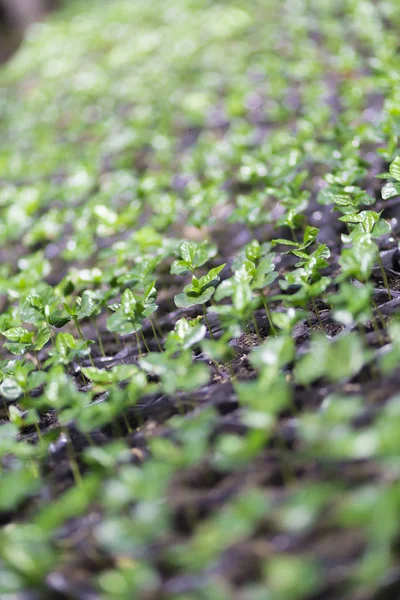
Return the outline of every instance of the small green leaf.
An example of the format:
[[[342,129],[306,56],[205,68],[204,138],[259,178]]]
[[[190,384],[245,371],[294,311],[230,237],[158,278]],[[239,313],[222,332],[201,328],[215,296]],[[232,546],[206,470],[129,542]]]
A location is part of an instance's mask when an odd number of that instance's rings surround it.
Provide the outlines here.
[[[96,312],[97,304],[97,300],[93,297],[93,293],[89,290],[83,291],[81,304],[78,313],[78,318],[80,319],[87,318],[91,316]]]
[[[208,287],[203,293],[197,296],[195,295],[190,295],[184,292],[179,294],[174,297],[174,302],[178,308],[188,308],[200,304],[204,304],[209,301],[215,291],[215,287]]]
[[[211,284],[217,280],[219,280],[218,276],[221,271],[223,270],[226,265],[226,263],[223,264],[210,270],[207,274],[200,278],[199,283],[199,287],[203,289],[205,287]]]
[[[6,377],[0,385],[0,392],[7,400],[12,401],[16,400],[20,397],[22,393],[22,389],[14,379]]]
[[[382,189],[381,195],[384,200],[400,195],[400,182],[388,182]]]
[[[400,157],[396,157],[390,165],[389,170],[391,176],[395,179],[400,182]]]
[[[12,354],[17,355],[22,355],[26,353],[29,347],[30,346],[23,343],[13,342],[5,342],[4,347],[8,349]]]
[[[193,262],[196,250],[196,246],[193,242],[187,241],[183,241],[180,246],[179,249],[182,258],[188,265],[193,266]]]
[[[0,511],[15,510],[20,503],[30,495],[37,491],[41,484],[41,479],[30,469],[25,467],[18,470],[5,473],[3,473],[0,482]]]
[[[69,316],[65,316],[65,317],[57,315],[49,315],[48,320],[49,324],[57,328],[60,328],[67,324],[71,319],[71,317]]]
[[[36,351],[40,351],[49,340],[50,338],[50,332],[48,328],[49,327],[43,326],[38,330],[35,344],[34,345],[34,350]]]
[[[134,333],[142,328],[142,324],[138,321],[133,319],[127,318],[126,314],[124,314],[119,310],[116,312],[107,319],[107,329],[111,332],[117,333],[123,336],[128,335]]]
[[[60,355],[65,358],[68,354],[68,351],[75,348],[76,344],[76,340],[71,334],[67,333],[59,333],[56,338],[56,348]]]
[[[3,332],[2,335],[8,339],[9,340],[14,342],[18,342],[26,336],[29,336],[30,332],[26,329],[22,327],[14,327]],[[33,333],[30,334],[33,336]]]
[[[170,272],[171,274],[182,275],[190,271],[191,270],[191,266],[187,261],[183,260],[174,260],[171,266]]]

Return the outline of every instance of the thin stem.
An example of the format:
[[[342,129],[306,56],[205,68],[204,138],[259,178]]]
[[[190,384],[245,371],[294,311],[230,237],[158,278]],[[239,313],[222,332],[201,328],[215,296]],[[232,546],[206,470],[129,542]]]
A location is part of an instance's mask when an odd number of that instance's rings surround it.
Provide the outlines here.
[[[85,341],[85,339],[77,318],[75,318],[74,321],[79,335],[82,341]],[[95,367],[90,351],[89,349],[89,354],[88,354],[90,362],[92,367]]]
[[[140,331],[141,337],[142,339],[147,352],[150,353],[150,350],[147,344],[146,340],[142,331],[141,329]]]
[[[275,337],[277,336],[277,332],[273,324],[271,315],[263,289],[261,289],[261,296],[266,315],[272,332]]]
[[[94,318],[91,318],[91,321],[96,333],[98,340],[100,350],[103,357],[107,356],[106,355],[101,337],[100,333],[95,320]]]
[[[390,301],[392,298],[391,294],[388,280],[387,276],[382,260],[381,256],[378,249],[378,260],[385,288],[386,288],[388,295]]]
[[[372,314],[372,316],[371,323],[374,330],[381,345],[384,345],[384,337],[382,334],[381,330],[378,325],[377,321],[374,314]],[[375,309],[379,315],[384,328],[385,328],[385,323],[381,314],[373,299],[372,303]]]
[[[76,328],[81,339],[81,340],[85,341],[85,339],[78,320],[76,317],[74,320],[76,327]]]
[[[386,323],[383,315],[375,301],[375,300],[372,299],[372,306],[373,306],[375,311],[376,311],[377,316],[378,316],[384,330],[386,327]],[[375,316],[373,316],[373,321],[375,318]]]
[[[122,417],[125,425],[129,434],[132,434],[133,432],[132,427],[131,427],[126,415],[124,414],[122,414]]]
[[[90,433],[91,432],[83,432],[83,434],[88,443],[91,447],[95,447],[95,444],[93,439]]]
[[[43,438],[42,435],[39,425],[37,421],[35,421],[34,425],[39,441],[41,442]]]
[[[90,383],[89,381],[84,374],[82,370],[82,366],[81,362],[77,357],[77,363],[79,367],[82,380],[84,386],[90,385],[88,384]]]
[[[10,415],[9,411],[8,406],[4,397],[2,397],[2,399],[5,411],[8,418],[10,419]]]
[[[325,327],[323,323],[318,309],[314,298],[311,299],[311,300],[313,308],[317,318],[319,324],[325,331]]]
[[[202,308],[204,317],[206,324],[207,327],[210,334],[211,339],[214,340],[215,340],[207,315],[206,310],[204,304],[202,304]]]
[[[159,339],[153,322],[151,318],[149,316],[149,320],[152,328],[153,334],[155,338],[160,352],[163,352],[163,348],[162,347]]]
[[[161,340],[164,336],[163,332],[158,323],[157,319],[154,318],[154,315],[153,318],[151,320],[155,328],[158,332],[159,337]]]
[[[48,324],[47,324],[49,331],[49,333],[51,341],[53,348],[55,348],[55,341],[53,333],[50,325]]]
[[[38,369],[41,371],[42,371],[42,368],[41,363],[38,357],[38,352],[34,350],[34,355],[36,359]]]
[[[136,339],[137,343],[139,357],[142,358],[143,355],[142,354],[140,342],[140,340],[139,336],[137,332],[135,332]]]

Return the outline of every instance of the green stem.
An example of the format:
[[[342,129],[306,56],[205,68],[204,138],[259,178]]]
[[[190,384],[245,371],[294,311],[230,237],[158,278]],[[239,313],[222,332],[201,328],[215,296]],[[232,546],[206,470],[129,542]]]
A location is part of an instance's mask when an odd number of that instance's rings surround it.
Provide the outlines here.
[[[153,318],[151,320],[155,328],[158,332],[159,337],[161,340],[164,336],[163,332],[160,327],[158,323],[157,319],[154,318],[154,315]]]
[[[51,341],[53,348],[55,348],[55,341],[51,327],[47,322],[48,330],[49,328],[49,333]]]
[[[74,321],[79,335],[82,341],[85,341],[85,339],[77,318],[75,318]],[[90,351],[89,349],[89,359],[92,367],[95,367]]]
[[[34,425],[38,438],[38,440],[41,442],[43,439],[42,435],[38,422],[36,422],[36,420]]]
[[[122,417],[125,425],[129,434],[132,434],[133,432],[132,427],[131,427],[127,418],[125,414],[122,414]]]
[[[38,352],[34,350],[34,355],[36,359],[38,369],[41,371],[42,371],[42,368],[41,363],[38,357]]]
[[[273,324],[271,315],[263,289],[261,289],[261,296],[266,315],[272,332],[275,337],[277,336],[277,332]]]
[[[319,325],[325,330],[325,327],[323,323],[318,309],[314,298],[312,298],[311,301],[312,305],[318,321]]]
[[[384,337],[379,327],[376,319],[374,314],[372,314],[372,316],[371,323],[374,330],[381,345],[384,345]],[[385,323],[383,317],[378,308],[374,300],[372,300],[372,304],[378,315],[384,328],[385,328]]]
[[[103,357],[107,356],[106,355],[102,341],[100,333],[95,320],[94,318],[91,318],[91,321],[96,333],[98,340],[100,350]]]
[[[74,480],[76,485],[82,485],[82,478],[76,458],[76,456],[74,448],[68,432],[65,428],[63,431],[65,436],[67,440],[67,452],[70,465]]]
[[[384,330],[386,327],[386,323],[383,315],[375,301],[375,300],[372,299],[372,305],[377,315],[378,316]],[[373,316],[373,320],[375,320],[375,316]]]
[[[140,331],[141,337],[142,339],[147,352],[150,353],[150,350],[147,343],[144,335],[141,329]]]
[[[4,406],[5,412],[8,418],[10,419],[10,415],[9,411],[8,406],[4,397],[2,397],[3,404]]]
[[[135,332],[136,339],[137,343],[138,351],[139,358],[142,358],[143,355],[142,354],[140,342],[140,340],[139,336],[137,332]]]
[[[163,348],[162,347],[159,339],[153,322],[151,318],[149,316],[149,320],[152,328],[153,334],[155,338],[160,352],[163,352]]]
[[[391,294],[388,280],[387,276],[382,260],[381,256],[378,249],[378,260],[385,288],[386,288],[388,295],[390,301],[392,298]]]

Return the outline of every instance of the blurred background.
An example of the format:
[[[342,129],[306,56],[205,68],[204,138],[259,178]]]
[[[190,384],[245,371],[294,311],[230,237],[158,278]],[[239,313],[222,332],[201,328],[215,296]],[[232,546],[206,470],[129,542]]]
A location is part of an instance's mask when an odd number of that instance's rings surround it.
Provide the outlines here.
[[[24,29],[33,22],[41,19],[49,11],[53,9],[58,5],[60,0],[0,0],[0,61],[4,61],[8,59],[18,47],[22,40]]]

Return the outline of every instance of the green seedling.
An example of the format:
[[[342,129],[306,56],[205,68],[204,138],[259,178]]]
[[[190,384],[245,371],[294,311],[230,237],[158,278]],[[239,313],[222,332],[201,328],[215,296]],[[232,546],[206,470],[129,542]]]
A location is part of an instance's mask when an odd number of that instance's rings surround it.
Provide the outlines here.
[[[107,329],[120,335],[123,336],[135,333],[139,351],[141,354],[138,333],[143,327],[143,320],[150,317],[157,309],[157,305],[155,304],[156,290],[153,282],[146,287],[146,288],[141,296],[136,295],[129,289],[125,290],[121,297],[121,303],[110,305],[109,308],[115,312],[107,321]],[[160,350],[162,350],[152,321],[150,320]],[[142,334],[142,339],[147,351],[149,351],[146,341]]]
[[[174,297],[174,301],[177,307],[182,308],[189,308],[193,306],[201,305],[205,321],[207,325],[211,338],[213,338],[213,334],[209,323],[204,305],[211,299],[215,292],[216,286],[220,280],[219,274],[225,266],[225,263],[217,267],[210,269],[206,274],[198,279],[194,273],[197,268],[203,266],[215,253],[215,248],[206,244],[197,244],[196,243],[183,241],[179,248],[181,259],[174,261],[171,267],[171,273],[182,275],[188,272],[192,272],[192,281],[184,287],[184,291]]]

